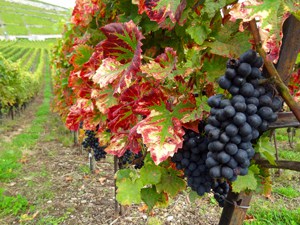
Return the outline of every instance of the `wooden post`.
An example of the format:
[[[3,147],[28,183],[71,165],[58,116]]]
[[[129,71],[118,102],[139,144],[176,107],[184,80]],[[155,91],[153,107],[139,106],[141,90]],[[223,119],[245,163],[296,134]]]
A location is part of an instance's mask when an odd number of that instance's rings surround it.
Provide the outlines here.
[[[237,193],[229,192],[227,197],[225,203],[219,223],[219,225],[242,225],[247,211],[248,210],[252,195],[252,192],[247,193],[245,192]]]

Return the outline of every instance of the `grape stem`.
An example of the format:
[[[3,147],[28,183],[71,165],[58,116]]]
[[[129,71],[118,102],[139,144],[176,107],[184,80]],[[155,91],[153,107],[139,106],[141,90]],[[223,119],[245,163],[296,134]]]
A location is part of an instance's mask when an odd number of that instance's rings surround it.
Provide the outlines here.
[[[249,22],[251,31],[253,35],[256,47],[256,50],[264,60],[264,65],[270,77],[270,81],[274,83],[276,87],[276,88],[286,103],[294,114],[298,121],[300,121],[300,106],[294,99],[291,95],[287,86],[285,85],[277,71],[273,63],[267,59],[266,54],[262,47],[261,40],[259,33],[259,31],[255,20],[254,19]]]

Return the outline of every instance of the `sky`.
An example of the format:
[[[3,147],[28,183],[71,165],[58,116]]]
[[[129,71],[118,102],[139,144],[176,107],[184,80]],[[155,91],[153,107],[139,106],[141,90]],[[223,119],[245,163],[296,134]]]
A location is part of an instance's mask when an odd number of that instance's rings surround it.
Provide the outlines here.
[[[75,0],[40,0],[40,1],[48,3],[55,5],[56,5],[68,8],[73,8],[75,5]]]

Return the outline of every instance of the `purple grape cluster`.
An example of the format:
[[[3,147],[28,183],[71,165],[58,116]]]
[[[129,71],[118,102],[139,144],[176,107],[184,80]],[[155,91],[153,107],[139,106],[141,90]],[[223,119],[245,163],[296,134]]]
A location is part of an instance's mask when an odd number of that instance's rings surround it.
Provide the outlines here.
[[[144,163],[143,159],[143,155],[142,152],[140,152],[136,154],[130,151],[131,150],[126,150],[126,151],[122,157],[120,157],[119,161],[121,164],[121,165],[126,167],[126,166],[134,164],[134,168],[137,169],[139,169],[143,167]]]
[[[90,130],[86,130],[85,133],[86,137],[83,141],[82,144],[83,148],[91,148],[93,151],[95,160],[98,161],[102,158],[106,158],[105,146],[101,146],[100,147],[98,138],[95,137],[95,132]]]
[[[239,60],[235,59],[230,59],[227,64],[227,68],[225,74],[219,78],[218,83],[220,87],[228,91],[233,96],[229,99],[220,94],[212,96],[208,100],[208,105],[212,108],[204,131],[207,133],[209,142],[208,147],[209,152],[206,161],[206,165],[209,169],[210,176],[214,178],[225,178],[230,181],[234,181],[238,175],[246,175],[252,158],[255,152],[252,146],[252,142],[259,138],[260,134],[268,129],[268,124],[277,120],[277,113],[282,107],[282,99],[274,95],[275,91],[270,84],[265,84],[266,77],[264,77],[260,68],[263,64],[262,58],[258,56],[255,51],[249,50],[240,56]]]

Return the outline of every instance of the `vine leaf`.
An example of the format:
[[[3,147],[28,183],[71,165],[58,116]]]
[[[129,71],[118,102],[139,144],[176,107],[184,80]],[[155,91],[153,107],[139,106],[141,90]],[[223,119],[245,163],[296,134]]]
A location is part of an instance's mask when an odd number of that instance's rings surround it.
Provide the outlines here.
[[[126,152],[128,144],[128,135],[124,134],[115,134],[111,137],[109,145],[105,148],[105,151],[110,154],[115,155],[119,157],[120,157]]]
[[[211,55],[213,56],[204,58],[202,71],[206,72],[208,81],[213,82],[215,82],[217,78],[224,74],[226,69],[227,68],[223,65],[226,65],[227,58],[217,55]]]
[[[260,138],[258,144],[254,147],[256,147],[255,150],[261,154],[261,156],[265,158],[270,164],[275,165],[276,165],[275,158],[275,153],[274,148],[271,144],[268,137],[264,136]]]
[[[219,55],[224,57],[231,58],[236,58],[244,52],[251,48],[251,45],[249,41],[250,33],[247,31],[242,32],[238,32],[239,30],[239,23],[234,23],[229,21],[221,27],[221,29],[214,35],[211,36],[214,37],[215,41],[207,42],[203,44],[211,48],[211,53]]]
[[[139,178],[137,173],[131,170],[127,169],[122,169],[124,170],[119,170],[116,174],[116,184],[118,189],[117,190],[117,194],[116,198],[119,203],[123,205],[129,205],[133,203],[139,204],[141,201],[141,190],[143,186],[142,182]]]
[[[242,191],[251,190],[256,190],[258,185],[256,175],[259,174],[259,169],[256,164],[249,167],[249,169],[248,174],[244,176],[238,176],[237,180],[232,183],[232,191],[237,193]]]
[[[180,103],[174,107],[172,111],[168,110],[166,105],[163,101],[160,105],[152,106],[150,115],[148,115],[146,119],[143,120],[137,124],[137,132],[142,135],[143,143],[147,146],[148,150],[151,154],[152,158],[157,165],[161,162],[167,159],[168,157],[173,155],[178,149],[182,147],[184,131],[182,128],[182,124],[180,120],[183,116],[185,111],[191,111],[191,107],[195,106],[190,103]]]
[[[165,52],[158,56],[157,56],[155,60],[149,63],[142,66],[141,69],[143,73],[147,73],[148,75],[153,77],[157,80],[163,80],[175,69],[177,60],[176,51],[175,51],[171,48],[167,47],[166,49],[165,47]]]
[[[101,42],[101,46],[103,49],[103,55],[105,59],[102,62],[99,68],[93,76],[93,81],[103,87],[113,83],[115,80],[115,91],[120,93],[123,89],[128,88],[138,72],[140,71],[142,46],[141,40],[144,38],[142,34],[132,20],[126,23],[112,23],[105,26],[101,28],[101,30],[107,38],[107,39]]]
[[[186,184],[184,180],[177,176],[180,176],[180,172],[175,170],[171,168],[165,169],[166,168],[162,168],[162,172],[161,181],[158,185],[157,183],[156,187],[158,192],[165,192],[169,194],[172,197],[176,196],[178,193],[186,188]]]
[[[160,203],[165,203],[166,201],[165,194],[163,193],[158,193],[155,186],[147,188],[143,188],[141,191],[141,197],[144,202],[145,202],[148,207],[148,212],[150,212],[153,208],[156,205]]]
[[[88,114],[93,114],[94,107],[90,100],[84,99],[77,99],[77,102],[71,108],[66,120],[66,125],[69,129],[74,131],[78,130],[81,119],[84,118],[88,117]]]
[[[230,12],[231,16],[231,20],[234,21],[237,19],[241,19],[245,22],[250,21],[255,18],[259,18],[261,26],[261,30],[260,30],[262,41],[262,46],[265,51],[268,52],[267,57],[270,61],[276,62],[279,56],[281,46],[282,32],[282,26],[285,20],[289,15],[289,13],[285,12],[287,8],[291,11],[297,10],[294,4],[288,1],[278,0],[266,0],[264,1],[254,1],[250,3],[242,4],[236,4]]]
[[[144,185],[149,184],[158,184],[161,180],[161,174],[160,167],[159,167],[155,165],[149,164],[145,164],[140,170],[141,179]]]
[[[218,14],[221,8],[222,8],[228,4],[226,0],[220,0],[218,1],[205,1],[204,4],[203,10],[200,12],[204,13],[208,13],[207,14],[209,18],[213,18],[217,12]]]
[[[192,25],[187,28],[186,31],[191,37],[198,45],[202,45],[207,38],[211,31],[207,25],[203,25],[199,24],[200,25]]]
[[[70,64],[72,64],[73,65],[75,70],[77,70],[81,68],[86,62],[88,62],[93,53],[93,48],[85,44],[81,44],[74,47],[74,51],[71,58],[70,59]]]
[[[107,114],[109,109],[110,108],[114,106],[118,103],[116,98],[112,95],[114,94],[111,85],[109,85],[105,88],[101,89],[93,89],[91,93],[91,98],[94,99],[95,99],[96,103],[95,103],[99,111],[103,114]]]
[[[145,83],[135,84],[131,86],[121,93],[119,97],[119,104],[111,107],[108,111],[108,118],[109,120],[108,125],[111,130],[115,132],[119,130],[120,128],[124,130],[130,129],[132,127],[137,123],[139,114],[145,116],[150,114],[149,106],[156,105],[161,99],[165,100],[166,98],[160,89],[158,89],[155,85],[148,82]]]
[[[179,22],[184,9],[185,9],[186,5],[186,0],[153,0],[147,1],[143,0],[139,0],[138,2],[139,12],[141,15],[144,11],[150,19],[150,20],[155,21],[159,24],[161,24],[165,27],[166,27],[165,22],[169,17],[170,21],[170,22],[174,23]]]

